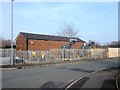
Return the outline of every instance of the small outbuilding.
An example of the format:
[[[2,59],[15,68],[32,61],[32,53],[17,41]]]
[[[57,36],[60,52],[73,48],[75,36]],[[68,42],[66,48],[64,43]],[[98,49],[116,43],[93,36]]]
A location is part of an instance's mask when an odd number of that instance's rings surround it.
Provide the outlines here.
[[[86,42],[78,38],[72,38],[66,37],[56,36],[50,35],[36,34],[30,33],[20,32],[17,37],[16,40],[16,50],[45,50],[56,49],[60,49],[61,46],[62,48],[62,46],[67,44],[71,41],[69,40],[76,40],[76,42],[72,47],[72,49],[80,49],[82,45],[83,46],[85,42],[86,44]]]

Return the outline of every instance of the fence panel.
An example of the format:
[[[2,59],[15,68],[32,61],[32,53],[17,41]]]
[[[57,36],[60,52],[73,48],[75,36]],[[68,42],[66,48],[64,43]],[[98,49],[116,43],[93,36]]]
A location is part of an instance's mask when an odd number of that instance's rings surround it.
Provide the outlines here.
[[[0,57],[10,57],[11,55],[11,49],[0,49]]]
[[[14,50],[14,55],[13,53],[15,60],[15,62],[16,64],[21,63],[41,63],[50,62],[54,62],[69,61],[79,59],[93,59],[108,58],[109,53],[108,55],[108,53],[109,49],[50,49],[49,51],[45,51],[37,50],[39,51],[28,50],[18,51]],[[7,60],[8,64],[10,62],[11,50],[9,49],[0,49],[0,56],[2,59],[4,63],[4,61],[6,62],[5,60],[9,58],[8,62]],[[6,59],[3,59],[4,58]]]
[[[16,51],[16,56],[19,58],[24,60],[26,64],[27,63],[38,63],[47,62],[49,58],[48,54],[49,56],[49,51],[37,51],[27,50],[29,51],[25,50],[27,51]]]
[[[10,62],[11,57],[10,59],[11,55],[11,49],[0,49],[0,65],[8,65],[13,64],[13,60],[11,60]],[[13,59],[15,58],[15,54],[16,50],[14,48],[13,50]]]
[[[103,58],[107,58],[107,49],[91,49],[91,59],[96,59]]]
[[[18,57],[23,59],[25,62],[26,63],[40,63],[49,62],[68,61],[79,59],[91,59],[106,58],[107,56],[107,54],[106,49],[51,49],[48,51],[29,51],[31,50],[27,51],[17,51],[16,56],[18,56]]]

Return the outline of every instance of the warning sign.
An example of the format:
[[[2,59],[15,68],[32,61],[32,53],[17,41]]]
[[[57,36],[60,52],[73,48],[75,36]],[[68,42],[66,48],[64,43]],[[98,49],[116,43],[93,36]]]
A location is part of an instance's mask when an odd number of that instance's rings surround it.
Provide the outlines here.
[[[35,56],[37,54],[34,52],[32,52],[32,56]]]
[[[45,52],[41,51],[43,52],[40,52],[40,55],[45,55]]]
[[[42,57],[43,59],[45,56],[45,52],[41,51],[43,52],[40,52],[40,54]]]

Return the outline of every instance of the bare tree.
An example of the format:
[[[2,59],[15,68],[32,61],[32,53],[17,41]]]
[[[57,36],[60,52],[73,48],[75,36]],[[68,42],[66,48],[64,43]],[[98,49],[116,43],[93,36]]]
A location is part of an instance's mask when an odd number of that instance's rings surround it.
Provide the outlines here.
[[[0,48],[2,48],[2,40],[3,40],[1,36],[0,37]]]
[[[11,40],[2,38],[0,36],[0,48],[10,48],[11,46]],[[15,41],[13,41],[14,46],[15,48]]]
[[[113,41],[109,43],[106,43],[102,46],[106,47],[104,46],[109,47],[120,47],[120,40],[116,41]]]
[[[60,31],[55,32],[58,34],[56,35],[62,36],[74,38],[76,37],[80,37],[79,32],[78,34],[79,29],[75,27],[73,23],[72,22],[70,23],[65,23],[61,26],[59,28]]]
[[[102,45],[98,42],[95,42],[94,46],[97,48],[100,48],[101,46]]]
[[[120,40],[116,41],[114,41],[110,43],[110,46],[113,47],[120,47]]]

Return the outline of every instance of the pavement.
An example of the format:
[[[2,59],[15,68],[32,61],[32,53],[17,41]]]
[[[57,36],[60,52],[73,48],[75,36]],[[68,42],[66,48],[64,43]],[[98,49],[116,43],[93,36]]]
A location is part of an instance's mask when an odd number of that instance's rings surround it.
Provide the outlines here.
[[[79,79],[79,78],[75,81],[68,85],[65,90],[70,90],[75,88],[80,89],[98,89],[102,90],[106,89],[111,90],[117,90],[116,83],[116,79],[115,79],[119,71],[118,71],[120,68],[119,66],[119,68],[117,67],[113,67],[108,69],[102,69],[104,70],[94,72],[84,76],[83,77]]]
[[[65,63],[69,64],[73,64],[77,63],[75,64],[79,63],[83,63],[87,61],[95,61],[106,60],[117,59],[119,58],[111,58],[107,59],[99,59],[95,60],[97,59],[92,59],[84,60],[80,59],[76,60],[68,61],[54,62],[48,62],[34,63],[30,63],[26,64],[22,63],[13,65],[2,65],[0,66],[0,70],[4,71],[7,70],[21,69],[33,68],[38,67],[46,67],[52,65],[58,65],[67,64]]]
[[[48,62],[44,63],[40,63],[36,64],[38,63],[34,64],[22,64],[10,65],[6,65],[0,66],[1,67],[0,70],[4,71],[9,70],[22,69],[35,68],[39,67],[37,68],[41,67],[45,67],[53,65],[62,66],[60,65],[71,64],[76,64],[83,63],[86,61],[80,60],[76,60],[74,61],[68,61],[56,62],[46,63]]]

